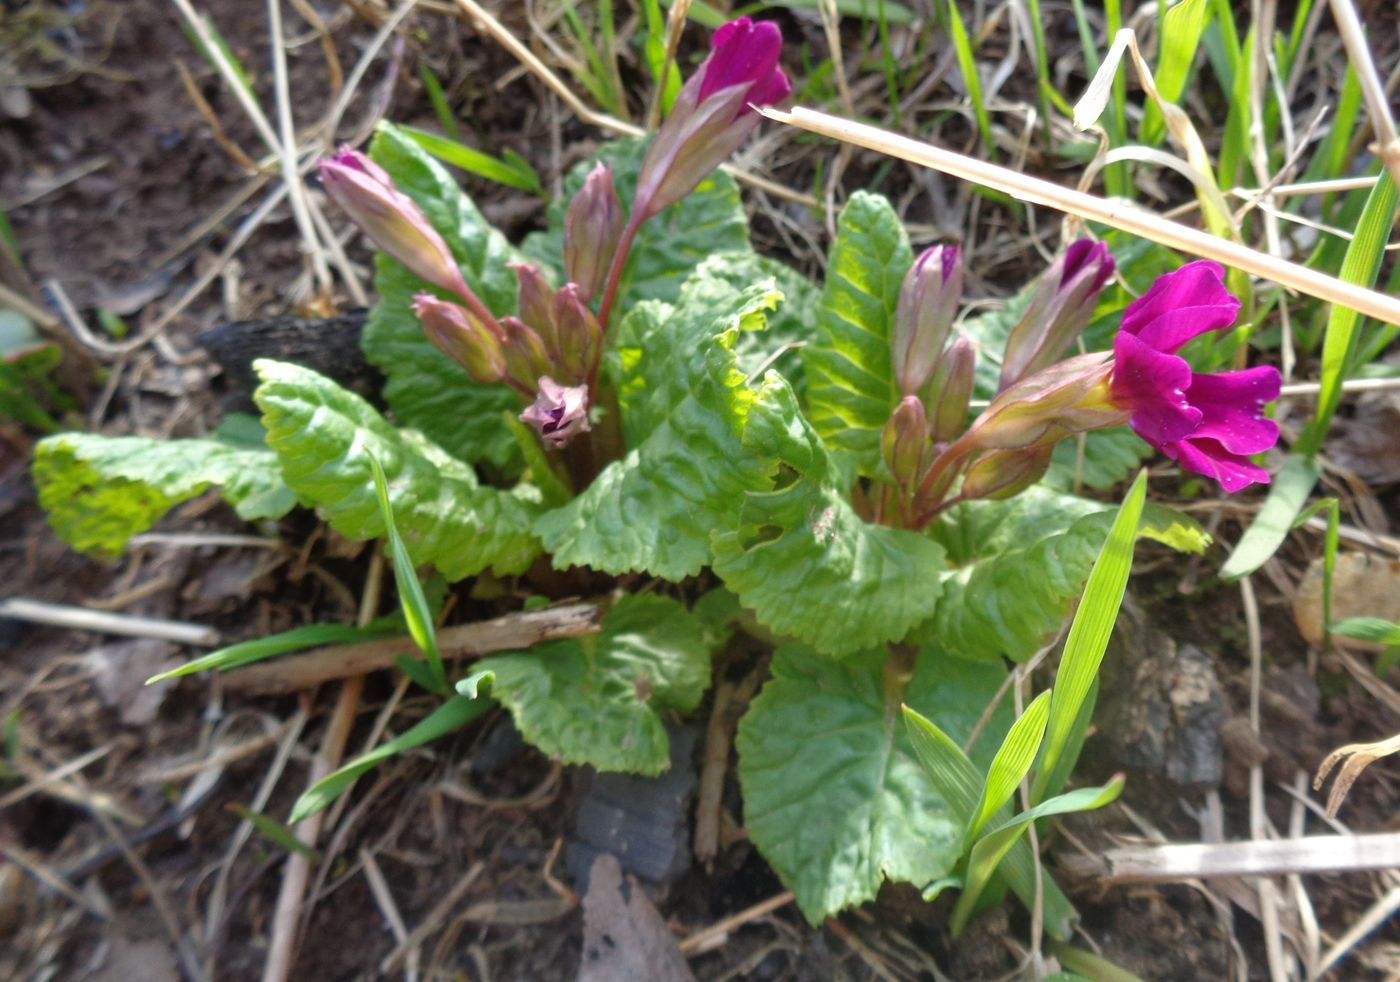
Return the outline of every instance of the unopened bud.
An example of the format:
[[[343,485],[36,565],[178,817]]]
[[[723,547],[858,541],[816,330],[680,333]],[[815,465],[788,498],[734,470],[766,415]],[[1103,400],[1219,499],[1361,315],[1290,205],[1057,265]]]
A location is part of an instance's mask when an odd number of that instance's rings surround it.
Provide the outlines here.
[[[501,342],[493,330],[477,318],[467,309],[428,293],[420,293],[414,297],[412,309],[420,321],[429,340],[445,354],[467,370],[476,381],[489,384],[501,381],[506,373],[506,358]]]
[[[552,360],[557,359],[557,346],[553,307],[554,292],[538,266],[531,263],[509,263],[509,267],[516,273],[518,284],[518,309],[520,319],[538,334]]]
[[[924,402],[931,412],[930,427],[934,443],[950,443],[966,428],[970,400],[974,389],[976,353],[973,343],[966,337],[960,335],[949,347],[937,364],[924,390]]]
[[[884,462],[899,488],[906,493],[919,481],[931,455],[930,429],[923,405],[916,396],[906,396],[895,410],[883,429],[881,437],[881,451]]]
[[[582,381],[590,377],[601,353],[603,333],[597,318],[584,302],[576,285],[570,282],[556,292],[552,308],[557,334],[559,369],[568,379]]]
[[[964,479],[960,492],[961,498],[1000,500],[1012,497],[1038,481],[1048,469],[1054,448],[1053,444],[1024,450],[997,450],[984,455],[975,462]]]
[[[587,386],[561,386],[548,376],[538,378],[538,395],[534,403],[519,415],[521,420],[535,427],[544,442],[556,448],[562,448],[578,433],[587,432],[590,428],[587,412]]]
[[[349,148],[343,148],[334,155],[319,162],[319,173],[322,185],[330,196],[373,241],[381,249],[428,283],[466,298],[475,299],[466,285],[451,251],[414,201],[396,188],[388,174],[364,154]]]
[[[1060,357],[1089,322],[1100,292],[1114,272],[1114,261],[1106,245],[1082,239],[1071,244],[1043,275],[1023,316],[1013,329],[1005,347],[999,392],[1048,367]]]
[[[623,207],[615,189],[611,171],[605,164],[599,162],[570,203],[565,218],[563,252],[565,278],[576,284],[584,301],[591,300],[601,286],[612,261],[626,223]]]
[[[923,251],[905,276],[898,300],[891,337],[894,374],[903,395],[913,395],[923,388],[939,361],[962,294],[963,272],[960,250],[954,245],[939,245]]]
[[[505,333],[504,352],[507,374],[527,388],[532,388],[535,381],[551,371],[551,363],[542,340],[536,332],[518,318],[509,315],[499,321]]]
[[[1114,404],[1109,383],[1113,367],[1106,353],[1094,353],[1065,360],[1027,378],[999,394],[974,422],[965,438],[985,449],[1019,450],[1048,446],[1074,434],[1128,422],[1130,412]]]

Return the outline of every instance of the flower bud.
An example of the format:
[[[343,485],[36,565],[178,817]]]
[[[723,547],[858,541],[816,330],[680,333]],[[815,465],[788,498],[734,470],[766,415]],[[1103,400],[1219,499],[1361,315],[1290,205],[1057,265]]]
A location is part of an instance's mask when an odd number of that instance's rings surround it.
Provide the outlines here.
[[[592,311],[584,303],[576,284],[568,283],[555,294],[552,310],[557,332],[558,354],[557,368],[569,379],[581,381],[590,378],[601,352],[603,337],[601,326]]]
[[[556,448],[562,448],[578,433],[587,432],[590,428],[587,412],[587,385],[565,387],[558,384],[550,377],[544,376],[538,379],[538,395],[534,403],[520,414],[520,419],[535,428],[544,442]]]
[[[620,240],[626,221],[624,211],[615,189],[610,168],[599,162],[570,203],[565,218],[563,250],[565,278],[577,285],[584,302],[591,299],[602,285]]]
[[[886,466],[901,491],[907,494],[919,480],[931,457],[930,429],[923,405],[916,396],[905,396],[887,422],[881,434],[881,453]]]
[[[381,249],[428,283],[471,300],[475,298],[465,283],[455,260],[446,244],[414,201],[396,188],[388,174],[364,154],[345,146],[332,157],[320,161],[319,174],[323,186],[330,196],[373,241]]]
[[[932,413],[930,424],[932,438],[935,443],[949,443],[958,437],[967,425],[968,408],[974,388],[976,352],[973,344],[967,337],[959,335],[953,342],[936,365],[923,394],[924,403]]]
[[[518,284],[518,309],[520,319],[539,335],[551,360],[557,360],[557,348],[556,331],[552,307],[554,292],[538,266],[532,263],[508,263],[509,267],[516,273]]]
[[[1082,239],[1071,244],[1042,277],[1025,312],[1010,334],[1004,351],[1002,371],[998,389],[1002,391],[1049,366],[1064,353],[1090,320],[1101,290],[1114,271],[1114,261],[1106,245]]]
[[[1113,366],[1106,353],[1094,353],[1065,360],[1027,378],[999,394],[977,419],[964,437],[972,444],[985,449],[1019,450],[1050,445],[1076,433],[1126,423],[1132,414],[1113,402],[1109,383]]]
[[[501,381],[506,373],[506,360],[501,341],[490,327],[479,320],[467,309],[428,293],[419,293],[414,297],[412,309],[422,324],[429,340],[445,354],[467,370],[476,381],[489,384]]]
[[[651,216],[683,197],[742,144],[759,120],[751,105],[764,106],[778,102],[790,95],[792,86],[778,64],[783,37],[773,22],[753,22],[744,16],[721,26],[712,37],[711,54],[684,86],[644,158],[633,204],[643,218]]]
[[[1053,444],[1024,450],[997,450],[984,455],[975,462],[966,476],[960,490],[960,497],[966,499],[980,499],[1001,500],[1012,497],[1038,481],[1048,469],[1054,448]]]
[[[891,337],[894,373],[902,395],[913,395],[923,388],[939,361],[962,294],[963,271],[960,252],[956,245],[939,245],[926,250],[920,255],[904,278],[896,309]]]
[[[504,352],[507,374],[528,389],[533,387],[534,381],[551,371],[551,362],[542,340],[535,331],[518,318],[508,316],[500,319],[500,324],[505,333]]]

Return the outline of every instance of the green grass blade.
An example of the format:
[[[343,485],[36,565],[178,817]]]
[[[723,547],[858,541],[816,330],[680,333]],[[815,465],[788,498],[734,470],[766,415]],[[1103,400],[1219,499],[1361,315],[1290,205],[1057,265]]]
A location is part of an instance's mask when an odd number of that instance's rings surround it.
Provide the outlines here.
[[[316,849],[298,839],[288,826],[265,814],[255,812],[242,804],[232,803],[226,807],[242,819],[249,822],[260,834],[288,852],[299,854],[314,864],[321,862],[321,855]]]
[[[249,75],[235,55],[232,49],[219,31],[211,16],[204,14],[202,18],[204,26],[213,42],[227,61],[239,85],[256,101],[256,96]],[[203,59],[217,71],[217,63],[203,42],[182,18],[180,28]]]
[[[455,117],[448,103],[443,89],[437,77],[425,62],[420,67],[420,78],[441,127],[452,140],[460,142],[460,134]]]
[[[1094,683],[1120,608],[1130,570],[1146,493],[1146,471],[1141,471],[1129,490],[1089,575],[1080,604],[1070,629],[1054,686],[1041,763],[1031,797],[1035,803],[1044,799],[1051,777],[1061,757],[1066,751],[1082,706]]]
[[[401,605],[409,633],[425,657],[435,683],[433,689],[444,696],[450,693],[441,657],[436,644],[433,616],[407,548],[397,530],[382,466],[372,453],[367,452],[376,489],[376,493],[390,548],[393,568]]]
[[[1356,348],[1359,328],[1363,319],[1358,311],[1339,305],[1331,305],[1323,343],[1321,382],[1313,421],[1307,426],[1294,447],[1295,452],[1313,455],[1320,448],[1340,400],[1342,386]],[[1397,188],[1389,174],[1383,171],[1371,191],[1344,257],[1339,276],[1345,282],[1370,287],[1375,284],[1397,211]]]
[[[925,768],[938,791],[951,808],[953,817],[964,824],[971,819],[984,783],[982,774],[957,744],[932,722],[905,705],[902,710],[908,734],[917,756]],[[1028,908],[1034,906],[1036,893],[1035,857],[1027,843],[1023,840],[1013,844],[1000,866],[999,873]],[[1042,885],[1042,895],[1045,930],[1053,936],[1067,938],[1077,915],[1069,901],[1051,879],[1045,878]]]
[[[662,13],[660,0],[643,0],[642,7],[646,28],[643,55],[654,85],[661,90],[660,105],[662,118],[668,114],[682,84],[679,70],[675,63],[666,61],[666,19]]]
[[[1101,787],[1080,789],[1049,799],[1036,807],[1022,813],[983,836],[971,849],[962,892],[955,906],[950,924],[951,936],[958,938],[976,908],[976,904],[1003,859],[1031,823],[1054,815],[1095,810],[1113,802],[1123,790],[1124,778],[1118,775]]]
[[[1274,554],[1292,528],[1320,474],[1319,466],[1310,457],[1293,452],[1287,457],[1283,469],[1275,476],[1264,504],[1220,571],[1222,578],[1235,579],[1255,571]]]
[[[1400,645],[1400,624],[1373,617],[1355,617],[1343,620],[1331,625],[1331,632],[1349,638],[1376,644],[1393,645]]]
[[[1210,19],[1212,8],[1208,0],[1183,0],[1159,15],[1160,30],[1158,62],[1153,75],[1159,93],[1166,102],[1179,103],[1201,42],[1201,37]],[[1146,106],[1140,130],[1140,139],[1143,144],[1154,147],[1165,135],[1165,123],[1161,112],[1153,102],[1149,101]]]
[[[543,194],[543,189],[537,172],[520,155],[512,154],[509,160],[499,159],[465,145],[455,140],[407,125],[398,127],[425,151],[443,162],[480,177],[511,187],[537,194]]]
[[[1038,695],[1027,707],[1008,732],[990,766],[980,799],[967,828],[966,841],[973,841],[987,823],[1012,797],[1016,789],[1029,771],[1039,751],[1048,718],[1050,689]]]
[[[145,681],[146,685],[207,670],[227,671],[280,655],[316,646],[351,643],[383,637],[389,632],[371,630],[336,624],[318,624],[300,627],[266,637],[237,643],[192,660],[176,668],[153,676]]]
[[[978,128],[990,160],[997,161],[998,155],[992,135],[990,120],[986,109],[981,80],[977,70],[975,54],[965,25],[955,0],[948,0],[947,5],[951,35],[960,69],[969,98],[972,104]]]
[[[384,760],[404,751],[423,745],[457,730],[479,717],[495,704],[491,699],[472,699],[459,695],[453,695],[427,717],[396,738],[386,742],[328,775],[301,795],[292,807],[289,824],[295,824],[321,811],[352,786],[357,778]]]

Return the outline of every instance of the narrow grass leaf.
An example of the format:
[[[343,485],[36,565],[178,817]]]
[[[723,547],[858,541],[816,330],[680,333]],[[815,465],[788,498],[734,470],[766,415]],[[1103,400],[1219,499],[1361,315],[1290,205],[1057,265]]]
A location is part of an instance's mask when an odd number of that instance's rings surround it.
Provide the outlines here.
[[[230,803],[225,807],[242,819],[247,821],[262,835],[288,852],[299,854],[314,864],[321,862],[321,855],[316,849],[298,839],[288,826],[265,814],[255,812],[240,803]]]
[[[411,126],[404,125],[397,128],[426,152],[443,162],[480,177],[511,187],[537,194],[543,194],[543,189],[537,172],[520,155],[512,154],[509,160],[500,159],[467,146],[455,139],[442,136]]]
[[[958,937],[975,911],[977,902],[1004,857],[1020,839],[1023,832],[1033,822],[1055,815],[1094,810],[1110,803],[1118,797],[1124,785],[1123,775],[1118,775],[1101,787],[1079,789],[1050,799],[1022,813],[983,836],[971,849],[962,892],[955,906],[950,925],[953,938]]]
[[[938,791],[952,809],[955,818],[965,822],[972,818],[984,783],[982,774],[959,746],[934,723],[906,705],[902,711],[911,744]],[[1035,857],[1026,841],[1013,841],[1004,856],[999,873],[1028,908],[1034,907],[1036,899]],[[1046,932],[1055,937],[1066,938],[1078,916],[1071,904],[1051,878],[1045,876],[1042,883],[1042,907]]]
[[[1331,625],[1331,632],[1351,639],[1386,645],[1400,645],[1400,624],[1373,617],[1355,617],[1342,620]]]
[[[445,132],[452,140],[460,142],[460,134],[455,117],[448,103],[443,89],[437,77],[426,63],[420,66],[420,77],[427,95],[440,124]]]
[[[955,0],[948,0],[947,7],[949,18],[950,31],[960,69],[968,96],[971,102],[980,134],[990,160],[994,162],[999,158],[993,138],[975,55],[966,27]]]
[[[966,841],[973,841],[989,820],[1010,800],[1016,789],[1029,771],[1039,751],[1048,718],[1051,690],[1046,690],[1038,695],[1026,708],[1010,729],[990,766],[980,799],[967,828]]]
[[[1235,579],[1253,572],[1259,568],[1274,554],[1294,525],[1320,475],[1319,465],[1309,456],[1293,452],[1286,459],[1282,470],[1274,477],[1265,502],[1220,571],[1222,578]]]
[[[147,685],[177,677],[208,670],[227,671],[283,654],[315,646],[350,643],[369,640],[384,636],[387,632],[334,624],[318,624],[300,627],[269,636],[237,643],[192,660],[170,670],[153,676],[146,680]]]
[[[491,699],[474,699],[454,694],[428,716],[396,738],[385,742],[368,753],[342,766],[304,792],[294,804],[289,819],[289,824],[295,824],[321,811],[352,786],[357,778],[381,762],[397,754],[423,745],[455,731],[473,721],[495,705]]]
[[[1200,47],[1201,37],[1210,19],[1212,10],[1208,0],[1182,0],[1160,15],[1159,55],[1154,77],[1159,94],[1165,101],[1177,103],[1183,92],[1196,55]],[[1153,146],[1160,142],[1165,132],[1165,125],[1161,111],[1154,103],[1149,102],[1145,110],[1140,132],[1142,143]]]
[[[1041,765],[1031,797],[1036,802],[1044,798],[1050,777],[1067,746],[1082,706],[1096,679],[1125,591],[1146,493],[1146,475],[1144,471],[1139,473],[1122,504],[1086,583],[1083,596],[1069,632],[1054,688]]]
[[[434,680],[433,690],[445,695],[450,691],[440,655],[436,643],[433,616],[407,548],[397,530],[389,499],[386,479],[381,465],[374,453],[367,454],[375,485],[377,498],[391,552],[393,569],[400,600],[410,636],[425,656]]]

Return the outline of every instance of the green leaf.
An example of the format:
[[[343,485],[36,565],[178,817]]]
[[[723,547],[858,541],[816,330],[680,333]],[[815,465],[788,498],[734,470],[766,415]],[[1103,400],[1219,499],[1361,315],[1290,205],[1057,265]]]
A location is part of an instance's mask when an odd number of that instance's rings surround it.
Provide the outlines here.
[[[96,434],[68,433],[46,438],[37,445],[32,471],[41,504],[55,533],[77,550],[117,555],[131,537],[152,527],[171,508],[216,486],[242,519],[253,520],[282,517],[296,504],[296,498],[281,476],[275,454],[265,447],[235,446],[218,439],[158,440],[135,436],[109,437]]]
[[[389,544],[395,580],[401,607],[408,631],[416,646],[423,652],[432,682],[428,689],[444,696],[449,694],[445,672],[436,641],[433,615],[406,546],[397,529],[388,493],[386,478],[381,464],[372,452],[366,452],[374,483],[375,495]]]
[[[717,170],[688,196],[642,225],[632,248],[620,287],[617,310],[624,314],[642,300],[676,301],[686,280],[703,260],[715,253],[749,250],[748,222],[734,179]],[[564,181],[563,192],[548,208],[549,229],[528,235],[521,248],[527,256],[562,276],[562,250],[564,218],[568,205],[598,161],[610,166],[619,198],[630,205],[634,196],[638,172],[649,142],[638,138],[604,145],[595,159],[575,165]]]
[[[471,722],[493,707],[494,703],[491,699],[473,699],[460,695],[454,695],[445,701],[427,717],[396,738],[389,740],[367,753],[344,765],[315,784],[302,794],[294,804],[288,822],[295,824],[321,811],[349,789],[359,777],[384,760],[397,754],[423,745],[457,730]]]
[[[415,276],[384,253],[375,257],[375,287],[379,298],[361,335],[366,358],[385,373],[384,397],[398,421],[418,429],[448,452],[468,462],[487,461],[502,468],[517,459],[514,440],[500,422],[501,411],[520,408],[516,396],[503,385],[480,385],[429,341],[411,309],[412,296],[420,290],[448,296]],[[515,277],[505,264],[519,257],[501,234],[490,225],[442,167],[405,132],[387,123],[380,123],[370,154],[392,177],[397,187],[415,201],[449,246],[469,286],[497,316],[515,310]]]
[[[256,812],[239,803],[231,803],[225,806],[242,819],[248,822],[262,835],[286,851],[301,855],[313,864],[321,862],[321,855],[316,849],[298,839],[289,827],[268,815]]]
[[[945,571],[942,548],[919,533],[867,523],[854,511],[841,489],[842,481],[819,438],[801,414],[792,390],[781,376],[771,373],[749,418],[743,442],[752,455],[779,458],[798,475],[795,481],[777,490],[748,493],[737,530],[717,532],[713,540],[715,572],[765,626],[779,634],[798,638],[824,654],[841,655],[905,637],[909,630],[932,615],[939,595],[939,575]]]
[[[994,659],[1005,656],[1021,662],[1033,654],[1062,621],[1088,574],[1110,521],[1102,504],[1034,486],[1014,498],[999,502],[973,501],[952,508],[930,531],[935,540],[945,547],[952,569],[942,574],[943,590],[933,619],[915,634],[935,637],[945,647],[966,657]]]
[[[1049,712],[1050,691],[1046,690],[1038,695],[1026,708],[1010,729],[989,768],[980,798],[967,827],[967,842],[973,841],[988,821],[1010,801],[1016,789],[1029,771],[1039,751]]]
[[[375,639],[391,632],[334,624],[316,624],[303,626],[268,636],[237,643],[184,663],[176,668],[153,676],[146,680],[146,685],[207,670],[228,671],[283,654],[321,645],[344,644]]]
[[[1055,815],[1099,809],[1117,799],[1123,787],[1123,777],[1119,774],[1102,787],[1079,789],[1051,799],[1022,813],[983,836],[971,849],[963,891],[954,909],[949,928],[956,939],[976,909],[976,903],[998,869],[1000,863],[1032,822]]]
[[[898,717],[901,701],[915,707],[961,737],[968,734],[1005,676],[1000,666],[944,656],[930,648],[920,652],[911,669],[887,664],[885,650],[866,651],[837,662],[798,644],[788,644],[774,652],[771,678],[740,723],[736,743],[744,802],[744,822],[752,840],[795,896],[799,908],[814,925],[837,911],[873,898],[883,880],[907,881],[920,888],[947,874],[956,862],[966,816],[951,808],[923,771]],[[989,728],[992,739],[1008,725],[1007,712],[997,711]]]
[[[1158,61],[1154,74],[1154,80],[1162,100],[1176,104],[1182,95],[1191,67],[1200,48],[1201,37],[1211,16],[1209,0],[1182,0],[1164,12],[1160,12],[1160,31]],[[1160,142],[1165,130],[1162,113],[1153,100],[1147,100],[1140,132],[1140,142],[1153,147]]]
[[[1373,617],[1353,617],[1331,624],[1331,633],[1358,640],[1385,645],[1400,645],[1400,624]]]
[[[658,595],[626,595],[605,617],[600,634],[539,644],[524,652],[490,657],[478,662],[471,678],[458,683],[458,692],[471,693],[489,679],[493,696],[509,708],[522,735],[532,745],[565,763],[588,764],[602,770],[658,774],[669,765],[669,743],[660,714],[669,709],[687,713],[696,707],[709,683],[711,645],[716,637],[706,624],[678,602]]]
[[[918,711],[907,705],[902,709],[906,732],[920,762],[950,806],[961,827],[966,827],[973,818],[984,782],[983,774],[957,743],[936,724]],[[1035,865],[1037,860],[1026,841],[1015,841],[1001,861],[998,872],[1028,908],[1035,906],[1037,895]],[[1077,916],[1069,901],[1050,877],[1042,877],[1041,899],[1046,930],[1052,937],[1067,938]]]
[[[1063,440],[1055,446],[1050,467],[1042,482],[1046,486],[1058,491],[1071,492],[1075,490],[1076,475],[1084,487],[1098,491],[1106,490],[1129,478],[1151,453],[1151,448],[1127,426],[1087,432],[1080,437]],[[1079,455],[1079,438],[1085,442],[1082,462]]]
[[[890,348],[892,322],[903,277],[912,263],[912,252],[904,228],[885,197],[857,191],[843,209],[829,257],[825,284],[817,311],[816,336],[803,352],[808,382],[808,411],[813,427],[829,447],[852,454],[861,473],[876,475],[880,467],[879,436],[898,400]]]
[[[530,528],[540,508],[523,493],[510,493],[479,485],[472,469],[414,433],[393,429],[366,401],[305,367],[259,359],[254,366],[263,382],[253,396],[262,411],[270,446],[277,452],[287,484],[313,505],[338,532],[354,539],[378,538],[387,534],[374,491],[369,454],[384,465],[396,524],[406,543],[413,565],[431,563],[451,582],[489,568],[499,576],[522,572],[540,551]]]
[[[536,194],[544,194],[538,175],[529,164],[517,156],[512,160],[503,160],[469,147],[454,138],[446,137],[406,125],[398,128],[399,132],[409,137],[421,148],[439,160],[482,178]]]
[[[1301,512],[1321,473],[1320,465],[1309,456],[1295,452],[1288,455],[1280,472],[1274,477],[1266,499],[1220,571],[1222,579],[1235,579],[1253,572],[1262,566],[1277,550],[1292,529],[1295,519]]]
[[[1120,609],[1130,571],[1146,490],[1146,473],[1144,469],[1134,482],[1116,516],[1091,571],[1067,638],[1054,686],[1041,763],[1032,793],[1032,800],[1038,802],[1055,789],[1050,785],[1058,764],[1068,745],[1082,706],[1097,678],[1100,665]]]
[[[612,462],[576,500],[542,517],[535,526],[557,569],[576,564],[615,574],[640,570],[674,581],[696,573],[711,560],[710,532],[734,527],[746,492],[767,489],[774,462],[746,452],[740,438],[755,397],[737,368],[734,350],[740,329],[761,326],[763,311],[773,309],[780,297],[770,286],[760,285],[720,301],[705,290],[706,303],[698,309],[683,297],[677,309],[649,301],[636,308],[620,325],[616,344],[622,364],[618,385],[623,431],[633,448],[621,461]]]

